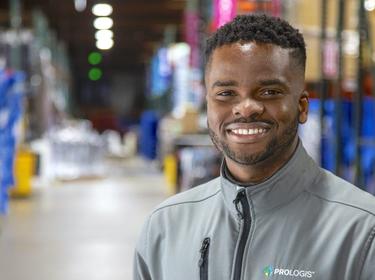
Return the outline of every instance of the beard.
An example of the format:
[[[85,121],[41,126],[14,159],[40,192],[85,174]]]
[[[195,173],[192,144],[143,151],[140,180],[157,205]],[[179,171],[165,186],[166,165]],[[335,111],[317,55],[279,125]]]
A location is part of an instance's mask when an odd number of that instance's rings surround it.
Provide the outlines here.
[[[299,112],[291,123],[284,130],[280,136],[275,135],[269,142],[264,150],[260,152],[256,153],[249,153],[237,152],[230,148],[229,144],[218,136],[210,127],[209,123],[207,122],[210,137],[213,143],[219,151],[221,151],[224,155],[232,160],[237,163],[243,165],[254,165],[262,162],[276,155],[281,153],[292,145],[298,130],[299,118]]]

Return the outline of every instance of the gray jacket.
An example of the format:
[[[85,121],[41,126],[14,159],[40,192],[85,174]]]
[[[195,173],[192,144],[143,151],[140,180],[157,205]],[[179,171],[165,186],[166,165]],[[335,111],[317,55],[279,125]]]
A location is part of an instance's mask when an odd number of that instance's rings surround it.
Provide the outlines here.
[[[134,279],[171,280],[240,280],[284,279],[355,280],[375,280],[375,198],[332,174],[318,167],[300,144],[297,150],[288,163],[268,180],[255,186],[243,188],[233,184],[222,176],[202,185],[172,197],[157,207],[147,220],[136,248],[134,267]]]

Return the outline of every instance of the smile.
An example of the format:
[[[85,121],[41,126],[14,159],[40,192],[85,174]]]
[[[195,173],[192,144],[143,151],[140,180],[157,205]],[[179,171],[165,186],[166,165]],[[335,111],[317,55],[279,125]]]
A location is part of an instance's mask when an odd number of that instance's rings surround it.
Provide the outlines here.
[[[237,129],[231,130],[232,133],[238,135],[255,135],[262,134],[266,132],[266,129],[262,128],[253,128],[249,129]]]

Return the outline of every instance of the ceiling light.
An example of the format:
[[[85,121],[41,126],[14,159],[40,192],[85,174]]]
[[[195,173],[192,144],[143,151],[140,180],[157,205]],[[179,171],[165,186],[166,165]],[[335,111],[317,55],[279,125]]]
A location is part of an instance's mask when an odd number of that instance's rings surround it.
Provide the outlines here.
[[[85,10],[86,9],[87,1],[85,0],[75,0],[74,3],[75,9],[79,12],[81,12]]]
[[[98,40],[96,43],[96,47],[99,49],[103,50],[107,50],[113,47],[114,43],[115,42],[111,39],[107,39],[105,40]]]
[[[112,39],[113,37],[113,32],[110,30],[98,30],[97,32],[96,30],[95,36],[96,40],[101,40]]]
[[[92,11],[93,14],[97,16],[108,16],[112,14],[113,9],[111,5],[102,3],[101,4],[97,4],[93,6]]]
[[[94,27],[97,29],[101,29],[99,30],[106,29],[110,29],[113,25],[113,20],[111,18],[107,17],[99,17],[94,20]]]
[[[375,10],[375,0],[365,0],[365,1],[364,5],[366,10],[368,11],[372,11]]]

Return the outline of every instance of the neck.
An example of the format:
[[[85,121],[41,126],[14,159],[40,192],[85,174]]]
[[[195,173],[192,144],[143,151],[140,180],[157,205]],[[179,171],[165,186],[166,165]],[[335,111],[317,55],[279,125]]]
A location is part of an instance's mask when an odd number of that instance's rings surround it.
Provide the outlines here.
[[[276,154],[274,156],[267,159],[259,163],[252,165],[243,165],[236,162],[227,157],[225,157],[226,164],[228,169],[233,177],[238,181],[242,183],[256,184],[265,181],[278,171],[281,167],[285,165],[293,155],[298,145],[298,138],[296,137],[293,142],[291,146],[286,150]]]

